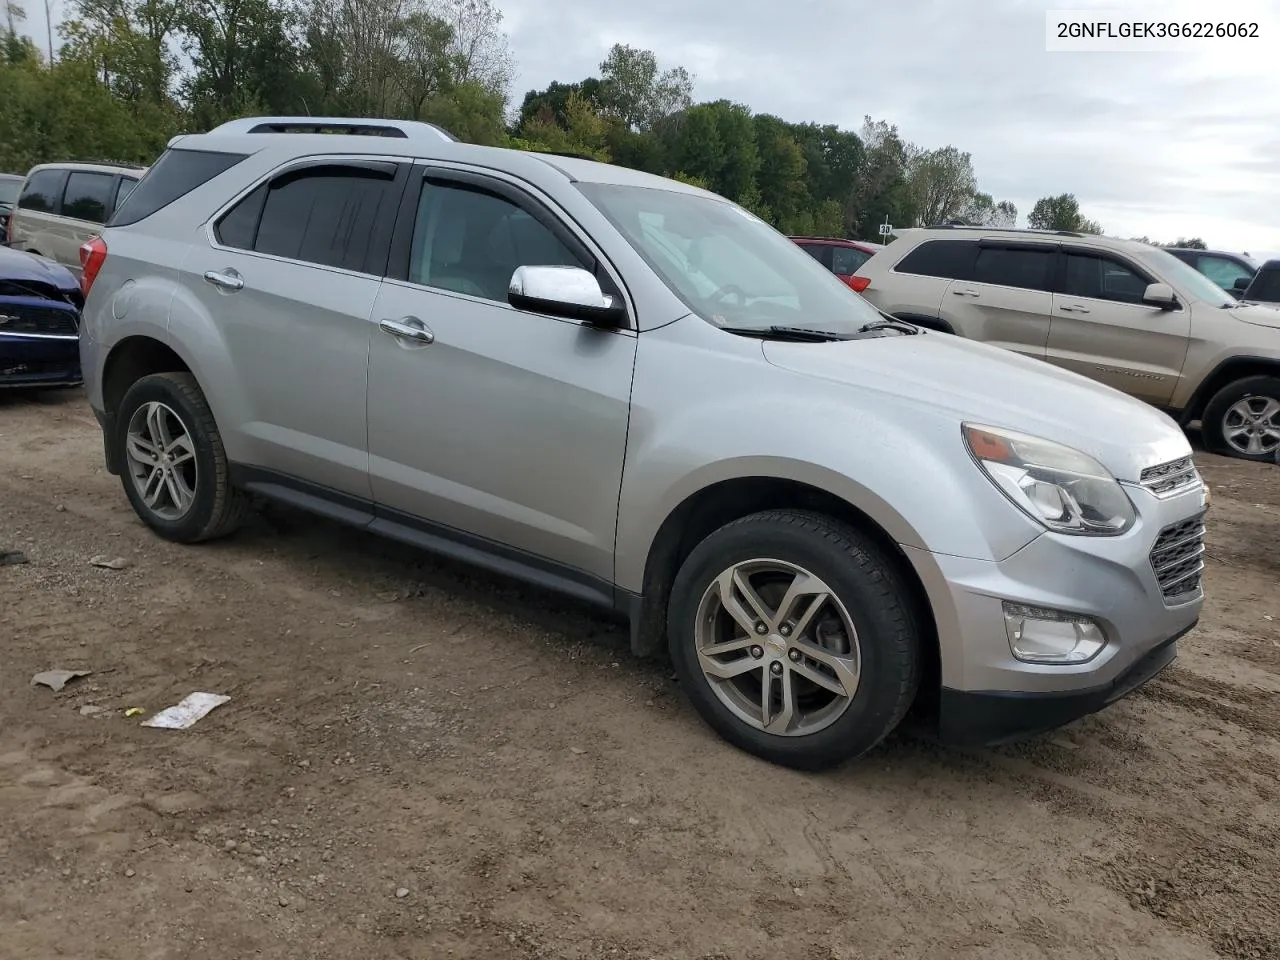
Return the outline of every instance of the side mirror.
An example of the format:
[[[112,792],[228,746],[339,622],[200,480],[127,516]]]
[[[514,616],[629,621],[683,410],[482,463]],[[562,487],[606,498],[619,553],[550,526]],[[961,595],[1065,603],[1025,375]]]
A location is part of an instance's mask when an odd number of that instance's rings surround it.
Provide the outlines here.
[[[551,265],[519,266],[511,277],[508,292],[508,301],[514,308],[570,319],[582,320],[603,327],[616,328],[625,325],[627,313],[624,306],[613,297],[605,295],[596,277],[581,267]]]
[[[1238,277],[1233,283],[1232,290],[1237,291],[1242,291],[1246,290],[1252,281],[1252,277]]]
[[[1163,310],[1173,310],[1177,305],[1177,300],[1173,290],[1168,284],[1156,282],[1147,286],[1143,298],[1143,303],[1152,306],[1158,307]]]

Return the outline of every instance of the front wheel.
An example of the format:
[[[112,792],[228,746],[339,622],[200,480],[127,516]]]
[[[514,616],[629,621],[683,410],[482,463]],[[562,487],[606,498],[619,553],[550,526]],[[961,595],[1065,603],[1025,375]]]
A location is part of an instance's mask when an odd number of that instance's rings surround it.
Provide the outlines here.
[[[1280,455],[1280,378],[1262,375],[1244,378],[1229,384],[1217,392],[1208,403],[1201,418],[1204,443],[1213,452],[1259,462],[1274,462]]]
[[[227,458],[212,412],[193,375],[176,372],[149,375],[135,382],[124,395],[117,417],[118,444],[123,456],[122,481],[126,494],[139,517],[160,536],[177,542],[195,543],[232,533],[242,519],[247,498],[231,486]]]
[[[820,769],[859,756],[874,747],[898,725],[913,701],[920,679],[920,632],[907,590],[893,562],[859,531],[819,514],[800,511],[766,511],[734,521],[709,536],[690,554],[676,577],[668,610],[669,649],[680,681],[700,715],[730,743],[772,762],[800,769]]]

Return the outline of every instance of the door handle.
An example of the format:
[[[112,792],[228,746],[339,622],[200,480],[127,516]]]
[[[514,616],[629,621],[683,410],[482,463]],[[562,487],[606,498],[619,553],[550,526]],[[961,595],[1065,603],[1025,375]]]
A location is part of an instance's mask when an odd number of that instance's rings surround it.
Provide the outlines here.
[[[427,345],[434,343],[434,335],[417,317],[404,317],[398,320],[382,319],[379,323],[379,329],[399,339]]]
[[[1086,314],[1090,312],[1089,308],[1078,305],[1063,305],[1059,308],[1062,312],[1075,313],[1082,313]]]
[[[966,289],[953,289],[951,294],[958,296],[974,297],[975,298],[980,296],[980,292]]]
[[[229,269],[223,272],[213,271],[206,271],[203,276],[206,281],[218,288],[229,291],[238,291],[244,287],[244,279],[234,269]]]

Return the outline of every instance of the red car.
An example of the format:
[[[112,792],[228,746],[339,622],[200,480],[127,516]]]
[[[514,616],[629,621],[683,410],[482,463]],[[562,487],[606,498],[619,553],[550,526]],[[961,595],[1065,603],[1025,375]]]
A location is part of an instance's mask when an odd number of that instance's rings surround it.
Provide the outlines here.
[[[872,242],[833,238],[810,237],[790,237],[793,241],[858,293],[868,285],[867,279],[854,276],[855,272],[873,255],[884,247]]]

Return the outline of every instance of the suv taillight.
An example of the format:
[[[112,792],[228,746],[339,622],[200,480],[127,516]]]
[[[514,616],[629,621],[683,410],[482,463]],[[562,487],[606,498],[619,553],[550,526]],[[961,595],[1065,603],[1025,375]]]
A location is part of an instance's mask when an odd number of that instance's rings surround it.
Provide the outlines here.
[[[80,284],[83,295],[87,299],[92,285],[105,261],[107,254],[107,245],[101,236],[95,236],[80,247],[80,259],[82,267],[81,283]]]
[[[848,284],[855,292],[862,293],[870,286],[870,279],[862,276],[854,275],[848,278]]]

